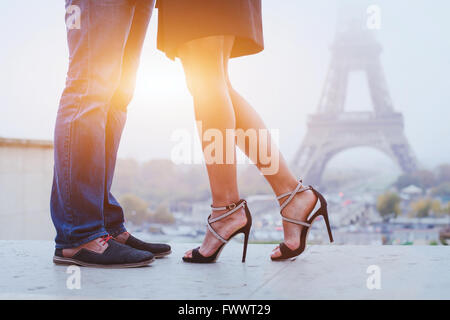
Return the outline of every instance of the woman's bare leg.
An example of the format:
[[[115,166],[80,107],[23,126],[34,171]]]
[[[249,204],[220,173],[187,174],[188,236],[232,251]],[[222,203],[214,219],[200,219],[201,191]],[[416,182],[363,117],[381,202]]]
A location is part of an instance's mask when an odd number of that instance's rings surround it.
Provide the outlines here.
[[[297,186],[298,182],[296,178],[290,170],[284,158],[278,149],[276,145],[272,144],[270,134],[264,135],[257,134],[262,130],[268,130],[259,115],[243,97],[233,88],[229,79],[228,70],[228,65],[229,57],[224,57],[224,72],[227,82],[228,89],[232,102],[236,119],[236,129],[241,129],[244,131],[251,130],[255,131],[258,140],[255,145],[243,144],[243,139],[238,139],[238,146],[253,162],[263,174],[266,179],[271,186],[275,194],[278,195],[291,191]],[[288,206],[284,209],[283,214],[288,217],[301,220],[305,220],[313,208],[317,199],[311,190],[297,195]],[[291,224],[283,221],[284,237],[286,245],[292,249],[296,249],[299,245],[301,226]],[[259,150],[260,142],[267,147],[268,153],[273,161],[278,161],[278,165],[271,163],[262,164]],[[233,45],[234,39],[227,38],[224,45],[229,48],[224,51],[230,52]],[[269,167],[278,167],[278,170],[265,175],[265,169]],[[272,254],[275,258],[282,254],[277,246]],[[282,199],[281,202],[287,199]]]
[[[189,91],[193,97],[196,120],[201,122],[203,132],[219,132],[225,140],[228,131],[234,133],[236,123],[234,109],[228,88],[224,71],[224,56],[229,56],[229,52],[224,52],[228,48],[224,46],[226,39],[234,37],[228,36],[214,36],[190,41],[179,48],[178,52],[184,68]],[[212,160],[207,150],[212,141],[204,141],[201,131],[200,133],[212,194],[213,206],[218,207],[225,206],[231,203],[239,201],[240,198],[237,185],[234,138],[231,144],[223,143],[223,149],[215,152],[222,151],[222,163],[208,163]],[[245,212],[242,208],[240,211],[222,220],[215,222],[213,226],[218,233],[226,239],[234,232],[246,224]],[[204,256],[211,256],[222,243],[208,231],[199,252]],[[219,216],[226,211],[213,211],[212,217]],[[232,157],[230,163],[226,163],[227,150]],[[192,256],[191,250],[185,253],[186,258]]]

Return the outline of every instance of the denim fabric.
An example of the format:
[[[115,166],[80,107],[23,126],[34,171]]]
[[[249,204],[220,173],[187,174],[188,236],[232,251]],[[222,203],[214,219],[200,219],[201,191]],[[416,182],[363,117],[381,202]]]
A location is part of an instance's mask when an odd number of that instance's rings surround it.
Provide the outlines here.
[[[126,111],[133,94],[140,55],[148,24],[153,10],[154,0],[66,0],[67,20],[72,5],[80,9],[80,28],[68,28],[67,35],[69,50],[69,68],[57,115],[54,137],[54,175],[51,198],[51,216],[57,232],[55,240],[57,248],[67,248],[76,247],[108,233],[114,235],[125,231],[123,211],[120,205],[110,192],[119,144],[126,119]]]

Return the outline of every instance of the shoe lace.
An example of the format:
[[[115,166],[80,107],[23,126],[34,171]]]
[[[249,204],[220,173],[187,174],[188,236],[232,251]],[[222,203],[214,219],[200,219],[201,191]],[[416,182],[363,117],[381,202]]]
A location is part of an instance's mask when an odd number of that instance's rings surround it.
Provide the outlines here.
[[[106,245],[106,244],[109,240],[113,238],[112,236],[108,234],[109,235],[102,236],[100,240],[100,242],[102,245]]]

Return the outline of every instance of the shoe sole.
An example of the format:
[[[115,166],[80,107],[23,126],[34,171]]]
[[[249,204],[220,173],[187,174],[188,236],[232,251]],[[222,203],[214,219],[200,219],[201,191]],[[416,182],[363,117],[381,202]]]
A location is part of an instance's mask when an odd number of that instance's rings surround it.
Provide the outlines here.
[[[173,252],[170,249],[170,251],[159,253],[153,253],[154,257],[157,259],[159,259],[169,255]]]
[[[148,265],[152,263],[155,259],[156,258],[154,258],[140,262],[134,263],[121,264],[105,265],[88,263],[74,259],[70,258],[66,258],[62,257],[54,256],[53,259],[54,264],[61,265],[75,265],[84,267],[101,268],[105,269],[128,268],[132,268],[143,267]]]
[[[310,254],[307,253],[310,253],[310,246],[307,246],[300,255],[288,258],[281,259],[279,258],[271,259],[272,262],[280,262],[291,261],[295,261],[295,260],[304,258]]]

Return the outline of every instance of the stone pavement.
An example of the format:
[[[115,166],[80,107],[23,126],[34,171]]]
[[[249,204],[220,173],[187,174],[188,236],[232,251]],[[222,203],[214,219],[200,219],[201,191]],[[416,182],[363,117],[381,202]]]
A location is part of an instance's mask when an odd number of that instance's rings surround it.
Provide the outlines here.
[[[173,254],[167,258],[157,260],[148,267],[136,269],[99,269],[81,268],[81,289],[68,289],[66,283],[69,276],[66,266],[56,266],[52,264],[53,243],[48,241],[0,241],[0,299],[217,299],[221,300],[232,299],[450,299],[450,248],[441,246],[311,246],[306,253],[294,261],[271,262],[268,256],[274,245],[250,244],[246,264],[240,262],[242,246],[233,242],[224,249],[218,263],[209,265],[198,265],[182,263],[181,255],[196,244],[173,244]],[[379,267],[381,289],[368,290],[367,286],[368,268],[371,264]]]

